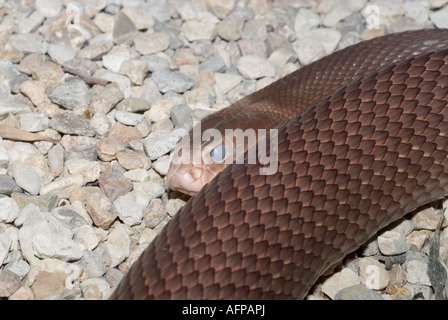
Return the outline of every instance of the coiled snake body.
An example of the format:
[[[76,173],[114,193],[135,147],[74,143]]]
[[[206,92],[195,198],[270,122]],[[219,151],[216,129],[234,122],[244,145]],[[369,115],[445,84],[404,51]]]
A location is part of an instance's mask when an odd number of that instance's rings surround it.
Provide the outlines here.
[[[271,175],[259,175],[261,164],[233,164],[226,168],[190,199],[136,261],[111,298],[136,299],[302,299],[317,279],[327,268],[358,248],[380,229],[418,207],[448,194],[448,30],[423,30],[391,35],[358,44],[307,66],[238,102],[240,110],[257,106],[250,101],[264,101],[275,108],[272,114],[285,112],[289,118],[278,130],[278,171]],[[302,105],[311,107],[298,115]]]

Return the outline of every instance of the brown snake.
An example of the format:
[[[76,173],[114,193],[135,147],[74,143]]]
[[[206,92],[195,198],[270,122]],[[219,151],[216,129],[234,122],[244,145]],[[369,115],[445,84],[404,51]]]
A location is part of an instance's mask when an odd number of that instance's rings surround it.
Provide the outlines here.
[[[277,106],[277,110],[288,110],[290,119],[278,128],[278,171],[272,175],[259,175],[260,164],[233,164],[224,169],[181,209],[136,261],[111,297],[117,299],[294,299],[304,297],[320,275],[329,267],[363,244],[380,229],[415,209],[448,194],[448,30],[427,30],[409,32],[383,37],[347,48],[301,69],[241,101],[240,108],[249,108],[251,99],[265,100]],[[291,115],[291,108],[297,105],[303,82],[307,99],[303,104],[312,106],[298,116]]]

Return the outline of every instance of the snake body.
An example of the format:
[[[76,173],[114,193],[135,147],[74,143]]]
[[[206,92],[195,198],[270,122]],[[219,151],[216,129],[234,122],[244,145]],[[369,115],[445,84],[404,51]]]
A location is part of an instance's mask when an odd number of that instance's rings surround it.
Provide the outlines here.
[[[316,92],[309,84],[305,89],[305,96],[312,96],[310,107],[298,115],[288,114],[289,119],[278,128],[278,171],[271,175],[259,175],[261,164],[233,164],[227,167],[191,198],[140,256],[112,295],[112,299],[292,299],[303,298],[320,275],[329,267],[363,244],[380,229],[420,206],[448,195],[448,30],[424,30],[391,35],[356,45],[350,52],[364,52],[356,49],[364,46],[376,52],[370,61],[361,53],[354,64],[346,49],[338,52],[331,58],[313,63],[304,71],[317,70],[310,77],[319,88],[325,80],[331,95]],[[251,98],[260,101],[266,98],[279,109],[302,102],[296,101],[302,69],[241,101],[240,108],[252,109]],[[337,65],[344,64],[345,68],[328,69],[324,61]],[[367,68],[357,74],[363,60]],[[341,79],[352,79],[341,85]]]

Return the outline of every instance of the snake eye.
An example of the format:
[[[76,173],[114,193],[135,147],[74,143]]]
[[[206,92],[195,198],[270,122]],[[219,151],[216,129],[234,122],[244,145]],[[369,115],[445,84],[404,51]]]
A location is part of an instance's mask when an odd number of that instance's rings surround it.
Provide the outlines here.
[[[220,145],[214,149],[210,152],[210,155],[212,159],[215,163],[223,163],[226,157],[226,150],[224,145]]]

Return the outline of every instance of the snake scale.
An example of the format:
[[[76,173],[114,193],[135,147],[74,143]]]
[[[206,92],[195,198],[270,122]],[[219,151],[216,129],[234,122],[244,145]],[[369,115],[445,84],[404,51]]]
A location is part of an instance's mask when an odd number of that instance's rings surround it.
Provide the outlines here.
[[[112,295],[111,299],[302,299],[325,270],[358,248],[380,229],[415,209],[448,194],[448,30],[422,30],[389,35],[360,43],[342,50],[302,68],[238,102],[240,110],[257,108],[257,101],[265,101],[262,106],[271,105],[272,114],[285,113],[288,120],[278,127],[278,171],[271,175],[259,175],[260,164],[233,164],[228,166],[191,198],[139,257]]]

